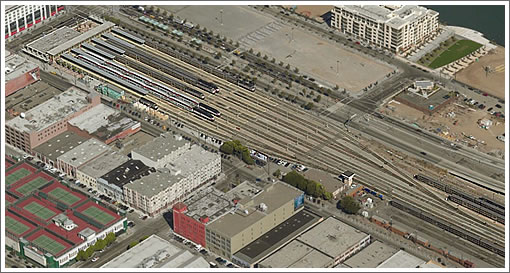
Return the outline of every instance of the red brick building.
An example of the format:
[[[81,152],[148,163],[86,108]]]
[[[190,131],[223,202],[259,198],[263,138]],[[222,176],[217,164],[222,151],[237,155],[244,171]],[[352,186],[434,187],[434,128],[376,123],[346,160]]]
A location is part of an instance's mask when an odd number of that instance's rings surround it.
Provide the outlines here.
[[[28,61],[20,56],[15,54],[13,54],[6,57],[6,83],[5,88],[6,92],[5,95],[6,97],[23,88],[39,80],[40,80],[40,76],[39,67],[35,63]]]
[[[201,217],[198,221],[193,218],[186,215],[187,207],[184,203],[180,202],[173,206],[173,218],[174,232],[204,247],[206,246],[205,235],[205,224],[209,221],[209,217]]]

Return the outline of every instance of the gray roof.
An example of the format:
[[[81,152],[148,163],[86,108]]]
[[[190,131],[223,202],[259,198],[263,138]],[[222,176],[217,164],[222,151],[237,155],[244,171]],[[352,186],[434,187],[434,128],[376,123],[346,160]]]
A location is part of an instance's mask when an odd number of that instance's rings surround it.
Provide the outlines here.
[[[209,268],[208,262],[203,258],[177,246],[163,239],[156,235],[151,235],[151,236],[132,248],[119,255],[102,266],[100,268]]]
[[[129,159],[128,157],[122,154],[118,153],[114,151],[110,151],[87,163],[79,167],[79,172],[80,171],[91,177],[98,178],[104,175],[119,166],[128,161]]]
[[[232,237],[266,216],[276,209],[279,208],[304,192],[287,184],[278,181],[278,182],[268,185],[264,189],[253,196],[244,198],[239,201],[240,208],[236,210],[234,214],[228,213],[209,224],[209,228],[223,234],[228,237]],[[267,211],[262,212],[256,208],[263,202],[267,207]],[[248,214],[244,213],[247,209]]]
[[[424,16],[428,14],[432,16],[438,14],[436,11],[425,8],[420,6],[412,5],[405,5],[394,7],[394,10],[387,8],[387,6],[377,5],[342,5],[338,7],[371,19],[379,23],[384,23],[394,28],[399,28],[411,22],[415,21]]]
[[[416,268],[425,263],[425,261],[405,251],[401,250],[399,250],[399,251],[378,266],[376,267],[379,268]]]
[[[6,81],[7,82],[20,76],[27,72],[32,70],[38,67],[38,65],[16,54],[12,54],[12,55],[6,57],[5,61],[6,69],[6,73],[5,77]]]
[[[70,89],[35,107],[25,113],[25,118],[18,116],[6,122],[6,125],[14,128],[23,132],[40,131],[74,113],[78,112],[89,104],[86,98],[88,94],[72,86]]]
[[[431,81],[416,81],[415,83],[416,87],[423,88],[428,88],[434,85],[435,84]]]
[[[82,236],[87,238],[88,237],[96,233],[95,232],[95,231],[88,227],[84,228],[86,229],[81,230],[78,234]]]
[[[86,112],[68,121],[72,125],[79,128],[79,129],[87,132],[90,134],[94,133],[98,129],[102,126],[106,126],[109,122],[108,117],[116,112],[116,110],[104,104],[98,104]]]
[[[153,197],[174,184],[179,182],[186,178],[179,174],[172,173],[167,169],[162,168],[146,176],[144,176],[137,180],[132,181],[132,183],[126,184],[125,187],[134,191],[149,198]]]
[[[220,160],[220,155],[216,153],[209,152],[197,145],[193,145],[190,149],[180,156],[174,161],[166,165],[165,167],[173,171],[173,172],[182,174],[183,176],[187,176],[192,173],[202,168],[209,163],[215,160]]]
[[[80,32],[66,26],[64,26],[28,44],[25,46],[33,48],[41,52],[45,53],[54,48],[56,48],[77,37],[80,36]]]
[[[344,264],[352,268],[375,268],[396,253],[398,250],[394,248],[379,241],[375,241],[358,253],[348,259]]]
[[[71,131],[66,131],[56,136],[42,144],[36,147],[34,150],[50,159],[51,161],[55,161],[60,156],[76,147],[81,144],[87,140],[85,137],[78,135]]]
[[[330,217],[325,220],[298,238],[301,241],[315,248],[325,254],[333,258],[337,257],[346,251],[351,247],[369,235],[356,229],[352,226],[348,225],[333,217]]]
[[[110,147],[103,143],[97,140],[92,138],[81,144],[73,149],[58,157],[57,160],[60,160],[72,166],[77,168],[88,162],[93,159],[108,151],[111,151],[111,147]]]
[[[80,44],[85,41],[97,35],[102,32],[111,28],[115,25],[114,23],[107,21],[104,22],[104,23],[78,36],[71,39],[68,39],[63,43],[56,47],[55,47],[48,51],[48,54],[53,56],[61,53],[65,51],[78,44]]]
[[[263,267],[276,268],[324,268],[334,259],[297,240],[294,240],[258,264]]]
[[[185,145],[189,145],[189,143],[181,137],[174,137],[171,133],[167,133],[162,136],[155,138],[151,141],[138,148],[134,148],[133,152],[137,153],[149,159],[157,162],[158,161],[177,150],[179,148]]]
[[[210,222],[227,212],[231,210],[234,206],[232,201],[225,197],[225,193],[222,192],[212,186],[210,187],[203,188],[196,192],[190,197],[182,202],[187,206],[187,210],[186,215],[198,221],[202,216],[209,217]]]

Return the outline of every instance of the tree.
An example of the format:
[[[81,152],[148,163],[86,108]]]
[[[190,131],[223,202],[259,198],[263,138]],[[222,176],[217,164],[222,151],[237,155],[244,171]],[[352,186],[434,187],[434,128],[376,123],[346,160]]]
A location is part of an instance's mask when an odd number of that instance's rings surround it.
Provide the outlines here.
[[[249,50],[249,53],[253,53],[253,49],[251,47]]]
[[[255,162],[251,156],[248,150],[247,149],[242,152],[242,159],[245,163],[249,165],[253,165]]]
[[[86,260],[86,256],[85,251],[81,250],[79,250],[77,254],[76,258],[78,261],[82,261]]]
[[[337,203],[337,207],[343,211],[344,212],[350,214],[355,214],[359,211],[360,207],[360,206],[356,200],[353,197],[349,196],[345,196]]]
[[[308,183],[309,184],[307,180],[305,179],[301,179],[303,180],[298,180],[297,185],[298,188],[303,191],[306,191],[307,187]]]
[[[263,59],[266,60],[268,59],[268,56],[266,55],[264,55]]]
[[[287,64],[286,67],[286,69],[290,69],[290,64]]]
[[[325,193],[324,191],[323,197],[325,200],[329,200],[333,198],[333,197],[332,193],[326,191]]]
[[[281,66],[285,65],[284,64],[283,61],[280,61],[279,64]]]
[[[226,154],[232,154],[234,152],[234,148],[231,142],[224,142],[220,147],[220,151]]]
[[[257,52],[256,56],[259,57],[261,56],[261,53],[259,52]]]
[[[310,110],[314,107],[314,104],[311,102],[310,102],[305,105],[305,109]]]
[[[217,52],[219,53],[216,53],[215,57],[216,59],[220,59],[222,56],[221,52]]]
[[[306,193],[309,195],[315,195],[316,188],[316,184],[318,184],[314,181],[309,181],[309,182],[306,187]]]
[[[105,240],[101,239],[98,239],[94,245],[94,250],[97,251],[101,250],[105,248],[107,244]]]
[[[280,169],[277,169],[273,174],[273,176],[278,177],[280,177],[281,173]]]
[[[321,96],[320,95],[316,95],[318,96],[313,100],[317,103],[319,103],[321,99]]]
[[[149,235],[146,235],[142,237],[139,241],[140,242],[144,241],[145,239],[149,238]]]
[[[127,249],[129,249],[137,245],[139,243],[136,241],[131,242],[128,246]]]
[[[298,73],[299,71],[300,70],[296,67],[294,70],[295,73]]]
[[[116,237],[115,233],[111,232],[106,235],[105,239],[104,239],[107,245],[111,245],[116,239]]]
[[[85,257],[84,255],[85,259],[91,258],[90,257],[94,254],[95,250],[93,245],[89,247],[85,250]]]
[[[339,86],[337,85],[336,84],[334,89],[336,90],[339,90]]]

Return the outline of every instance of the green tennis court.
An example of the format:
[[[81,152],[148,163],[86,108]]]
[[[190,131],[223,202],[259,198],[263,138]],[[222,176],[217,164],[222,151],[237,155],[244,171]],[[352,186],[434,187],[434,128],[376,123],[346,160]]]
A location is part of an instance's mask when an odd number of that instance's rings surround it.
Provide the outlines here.
[[[50,182],[41,177],[37,177],[37,178],[31,181],[30,181],[16,189],[16,191],[24,195],[26,195],[31,192],[36,190],[42,186]]]
[[[116,218],[112,216],[96,207],[92,206],[81,212],[85,215],[98,221],[103,225],[105,225],[115,219]]]
[[[40,236],[31,242],[34,244],[38,247],[54,255],[55,255],[66,248],[65,246],[57,242],[50,238],[45,235]]]
[[[31,174],[32,174],[32,172],[24,168],[21,168],[10,174],[6,177],[6,185],[8,186],[14,183]]]
[[[81,200],[80,198],[65,190],[61,188],[56,188],[51,191],[47,194],[61,201],[67,205],[71,205]]]
[[[24,209],[33,214],[45,220],[49,219],[57,214],[53,211],[49,209],[34,201],[24,206],[23,209]]]
[[[20,235],[29,230],[31,228],[21,223],[14,219],[9,216],[6,216],[6,226],[7,230],[8,230],[15,233],[15,234]]]

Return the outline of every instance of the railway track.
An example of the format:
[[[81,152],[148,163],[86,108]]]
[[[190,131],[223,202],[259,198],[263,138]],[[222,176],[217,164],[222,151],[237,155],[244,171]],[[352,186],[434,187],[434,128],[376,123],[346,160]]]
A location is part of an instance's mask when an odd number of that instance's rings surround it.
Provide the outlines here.
[[[254,93],[242,93],[238,91],[238,87],[233,88],[231,83],[226,83],[221,79],[206,74],[202,71],[198,71],[201,76],[215,80],[225,91],[216,96],[207,95],[207,99],[215,106],[219,106],[223,111],[222,117],[218,118],[229,131],[242,125],[243,131],[236,134],[242,136],[253,146],[262,148],[273,152],[277,155],[291,159],[297,154],[305,156],[315,147],[321,143],[330,139],[336,140],[335,135],[343,130],[334,126],[321,128],[320,133],[317,127],[308,125],[310,121],[297,115],[274,111],[274,105],[267,102],[272,100]],[[353,150],[344,145],[333,143],[325,146],[326,150],[320,150],[318,154],[310,156],[310,164],[326,166],[328,170],[339,170],[339,164],[350,167],[371,178],[379,179],[381,175],[372,170],[364,170],[370,168],[360,168],[359,163],[365,164],[378,171],[380,164]],[[404,174],[397,174],[385,169],[384,174],[391,178],[384,184],[366,180],[363,183],[373,187],[378,187],[381,192],[386,187],[397,187],[402,193],[397,195],[409,195],[424,201],[429,197],[423,192],[414,192],[414,189],[408,189],[400,183],[407,181]],[[258,112],[255,112],[253,103],[256,99],[258,111],[262,109],[274,116],[279,116],[283,122],[287,117],[294,125],[270,123],[269,118],[261,118],[260,129],[251,123],[258,120]],[[229,133],[219,131],[218,127],[203,124],[186,115],[185,121],[200,127],[205,127],[212,132],[227,137]],[[292,143],[295,137],[301,135],[301,143],[292,147],[294,154],[280,149],[287,146],[281,143]],[[438,207],[433,209],[435,213],[447,218],[452,215],[447,214],[455,211],[444,212],[445,207]],[[166,102],[153,98],[170,113],[175,113],[174,107],[165,106]],[[252,139],[264,138],[269,144],[254,143]],[[340,156],[347,154],[355,158],[357,165],[350,159],[344,159]],[[438,206],[429,202],[421,204],[429,210],[433,206]],[[237,94],[237,100],[227,98],[225,94]],[[307,116],[314,122],[321,120]],[[355,141],[351,140],[351,144],[358,145]],[[227,119],[232,119],[230,127]],[[396,177],[400,182],[392,181]],[[313,136],[310,140],[309,136],[310,132]],[[168,55],[165,59],[172,60]],[[288,132],[294,132],[291,137]],[[296,110],[289,107],[288,110]],[[265,133],[264,128],[269,129]],[[180,65],[186,66],[179,61]],[[192,71],[197,72],[195,67]],[[469,221],[465,219],[458,220]],[[151,50],[156,53],[155,49]]]

